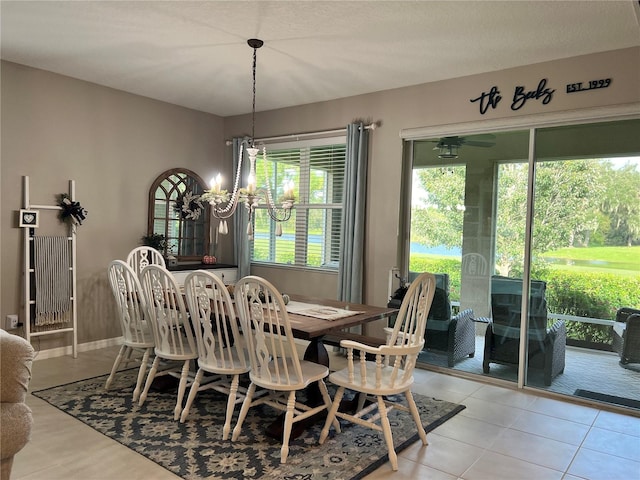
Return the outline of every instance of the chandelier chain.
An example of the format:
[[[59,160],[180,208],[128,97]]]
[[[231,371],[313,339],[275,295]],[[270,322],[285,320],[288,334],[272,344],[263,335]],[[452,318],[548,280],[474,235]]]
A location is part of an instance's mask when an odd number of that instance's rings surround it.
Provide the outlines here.
[[[255,121],[256,99],[256,77],[257,55],[257,46],[253,46],[253,54],[252,77],[252,129],[251,142],[252,146],[255,146],[254,140],[255,138]]]

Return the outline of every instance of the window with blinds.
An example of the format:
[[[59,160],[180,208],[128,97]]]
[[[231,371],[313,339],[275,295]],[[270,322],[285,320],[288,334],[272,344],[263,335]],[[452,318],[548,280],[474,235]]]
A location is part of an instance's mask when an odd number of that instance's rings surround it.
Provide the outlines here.
[[[282,236],[276,236],[276,222],[270,218],[265,205],[261,205],[256,209],[251,261],[303,267],[338,269],[341,228],[346,146],[344,137],[338,137],[267,145],[267,160],[259,155],[256,162],[256,176],[265,175],[271,185],[274,201],[278,203],[283,194],[284,185],[291,180],[294,184],[295,206],[290,220],[282,224]]]

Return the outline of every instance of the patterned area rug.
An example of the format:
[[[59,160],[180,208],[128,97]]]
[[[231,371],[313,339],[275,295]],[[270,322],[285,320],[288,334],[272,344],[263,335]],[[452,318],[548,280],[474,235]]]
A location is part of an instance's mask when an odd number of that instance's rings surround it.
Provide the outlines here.
[[[280,465],[280,442],[265,435],[265,427],[280,414],[266,405],[250,409],[244,424],[240,438],[235,442],[221,440],[226,402],[226,397],[211,390],[200,392],[196,398],[185,423],[174,421],[175,389],[164,391],[151,391],[144,406],[132,405],[132,387],[135,383],[136,369],[120,372],[109,391],[104,390],[106,375],[34,392],[33,394],[112,439],[143,455],[184,479],[306,479],[356,480],[366,476],[388,460],[387,451],[382,433],[349,423],[342,424],[343,432],[337,435],[332,428],[329,439],[322,445],[317,444],[323,422],[310,427],[299,437],[290,441],[290,449],[286,465]],[[435,428],[466,407],[414,394],[427,433]],[[410,414],[392,410],[389,416],[397,452],[419,440]]]

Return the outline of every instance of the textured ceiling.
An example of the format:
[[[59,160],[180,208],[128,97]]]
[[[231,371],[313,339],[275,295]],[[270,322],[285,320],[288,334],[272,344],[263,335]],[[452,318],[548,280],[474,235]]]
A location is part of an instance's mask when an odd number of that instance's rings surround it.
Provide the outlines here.
[[[245,40],[256,36],[266,42],[258,52],[256,109],[260,111],[339,98],[586,54],[640,45],[639,0],[503,1],[206,1],[0,1],[2,59],[74,77],[109,87],[224,116],[251,112],[251,51]]]

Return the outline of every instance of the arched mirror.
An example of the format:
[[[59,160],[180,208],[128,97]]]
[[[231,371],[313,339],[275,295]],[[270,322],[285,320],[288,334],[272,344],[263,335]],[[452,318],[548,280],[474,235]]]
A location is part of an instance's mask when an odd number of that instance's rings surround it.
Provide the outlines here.
[[[201,203],[200,198],[206,187],[205,182],[195,172],[182,168],[176,168],[164,172],[158,176],[151,186],[149,194],[148,229],[148,235],[157,234],[165,236],[166,244],[163,254],[175,256],[178,260],[196,260],[209,253],[209,207],[207,203]]]

